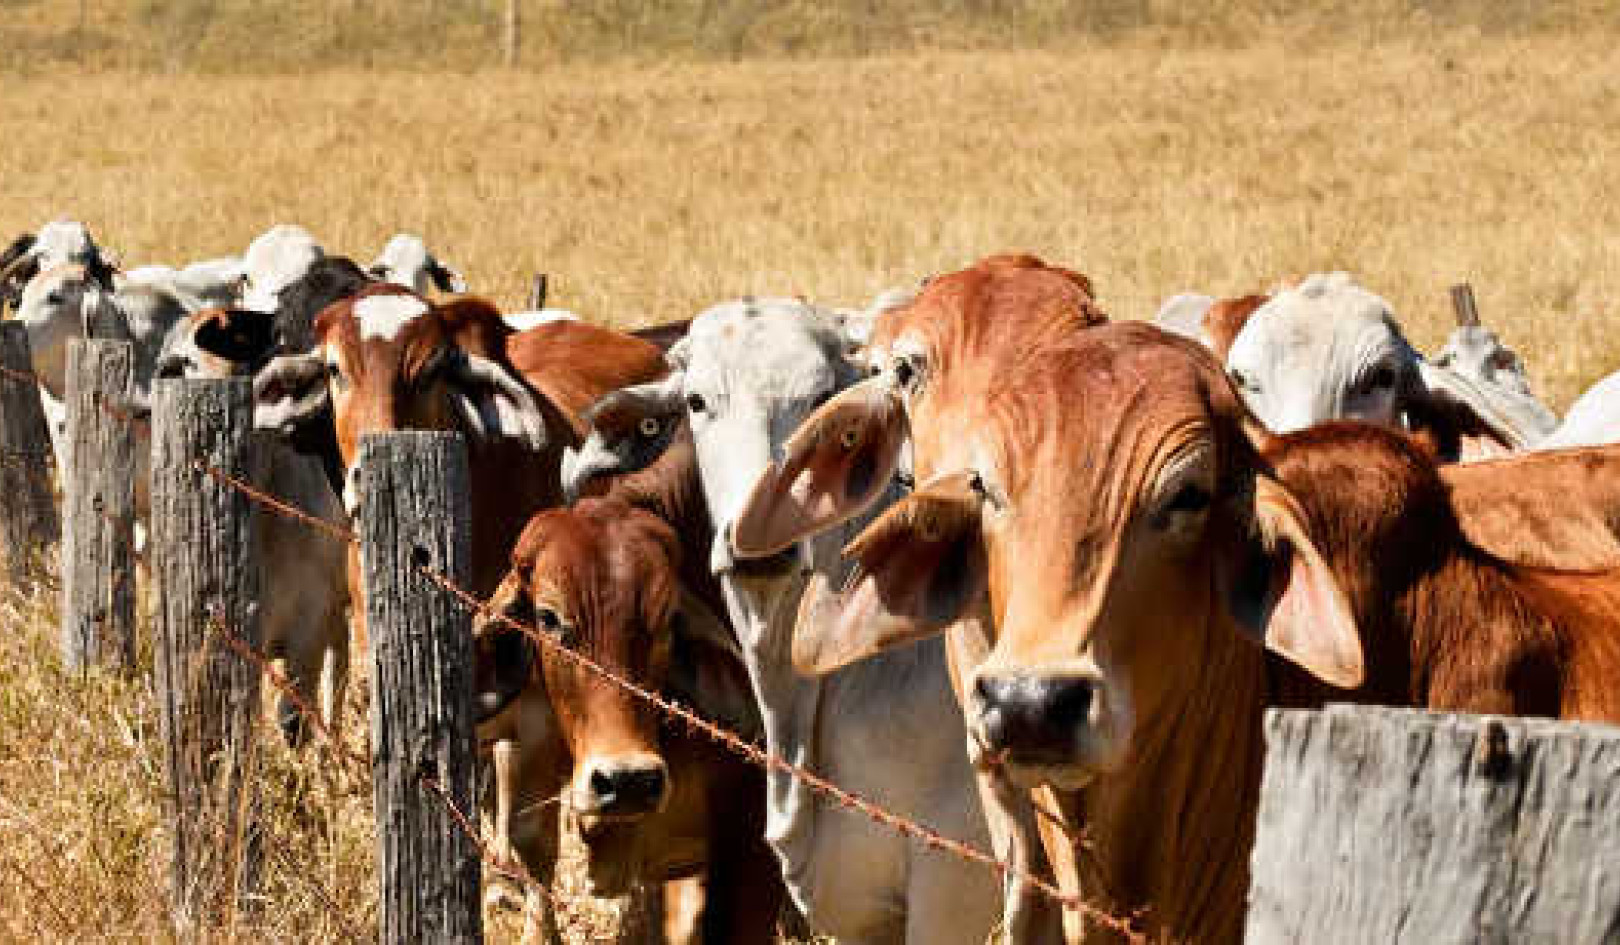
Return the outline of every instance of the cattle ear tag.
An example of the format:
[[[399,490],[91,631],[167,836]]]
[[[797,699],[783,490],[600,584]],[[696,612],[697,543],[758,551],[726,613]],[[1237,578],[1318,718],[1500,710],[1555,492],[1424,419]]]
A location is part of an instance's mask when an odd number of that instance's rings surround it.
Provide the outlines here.
[[[1329,684],[1347,689],[1359,686],[1364,679],[1364,656],[1353,613],[1334,575],[1304,529],[1303,516],[1294,497],[1280,484],[1259,476],[1254,495],[1256,524],[1269,562],[1269,576],[1259,617],[1265,645]]]

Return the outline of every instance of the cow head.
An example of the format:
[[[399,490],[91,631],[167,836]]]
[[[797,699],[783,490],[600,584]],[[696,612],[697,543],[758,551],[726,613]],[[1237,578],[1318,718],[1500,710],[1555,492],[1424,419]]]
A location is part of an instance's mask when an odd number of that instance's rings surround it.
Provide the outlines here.
[[[383,281],[406,287],[420,294],[426,294],[433,288],[450,293],[465,293],[467,289],[464,279],[459,272],[443,263],[430,253],[422,239],[414,235],[401,233],[393,236],[369,268],[370,274]]]
[[[189,378],[218,378],[255,375],[281,348],[273,316],[267,313],[231,308],[213,308],[184,317],[171,328],[165,339],[156,367],[156,377],[160,379]]]
[[[481,300],[467,298],[436,308],[408,289],[378,284],[322,313],[316,323],[317,345],[312,352],[275,358],[255,377],[256,426],[288,435],[331,416],[346,477],[343,494],[352,513],[359,500],[353,488],[353,471],[361,436],[367,433],[411,429],[464,431],[475,449],[502,442],[540,453],[547,447],[547,416],[537,395],[506,362],[505,341],[510,334],[493,307]]]
[[[114,288],[113,277],[117,267],[96,243],[84,225],[74,221],[59,220],[43,225],[37,234],[25,234],[16,238],[0,257],[0,304],[7,302],[20,305],[23,288],[39,273],[64,266],[75,265],[103,292],[111,294]]]
[[[93,271],[82,265],[70,263],[44,270],[29,281],[20,298],[14,317],[26,327],[35,372],[44,386],[59,398],[64,394],[67,343],[70,339],[94,336],[127,340],[131,337],[127,323],[112,294]]]
[[[242,257],[243,271],[240,300],[241,307],[270,313],[277,309],[279,292],[303,276],[326,253],[309,232],[300,226],[284,224],[274,226],[253,240]]]
[[[490,602],[490,610],[507,619],[481,618],[475,627],[475,700],[480,718],[489,718],[526,689],[539,686],[548,698],[573,767],[565,797],[580,819],[581,832],[592,854],[589,873],[598,894],[618,894],[637,876],[637,832],[647,817],[662,811],[672,791],[671,771],[663,753],[657,709],[631,693],[542,644],[511,624],[530,628],[621,678],[647,690],[669,694],[709,712],[707,700],[737,698],[746,685],[733,685],[731,693],[699,690],[695,676],[717,663],[736,663],[735,643],[711,612],[682,592],[676,576],[681,545],[672,530],[658,518],[616,499],[585,499],[572,508],[546,511],[532,518],[513,552],[512,566]]]

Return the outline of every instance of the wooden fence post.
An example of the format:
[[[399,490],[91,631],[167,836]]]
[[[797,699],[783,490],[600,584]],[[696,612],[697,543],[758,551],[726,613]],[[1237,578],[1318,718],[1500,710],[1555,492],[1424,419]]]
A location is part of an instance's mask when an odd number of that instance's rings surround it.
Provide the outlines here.
[[[536,273],[533,279],[527,308],[532,311],[538,311],[545,308],[548,296],[548,276],[544,273]]]
[[[1460,327],[1477,327],[1481,325],[1474,294],[1470,284],[1462,283],[1451,287],[1450,293],[1457,322]]]
[[[512,68],[517,65],[520,53],[520,33],[521,27],[520,0],[507,0],[504,21],[504,50],[506,67]]]
[[[0,497],[0,567],[18,588],[27,585],[38,572],[38,568],[60,538],[60,523],[52,492],[50,473],[53,463],[49,434],[36,383],[31,380],[32,367],[25,326],[15,321],[0,322]]]
[[[1384,708],[1333,706],[1322,712],[1272,710],[1265,721],[1267,756],[1259,810],[1246,941],[1263,945],[1282,942],[1349,943],[1595,942],[1612,940],[1620,919],[1620,729],[1547,720],[1450,715]]]
[[[66,435],[63,478],[65,536],[62,555],[61,640],[64,665],[74,670],[94,663],[133,671],[136,660],[135,617],[135,552],[136,428],[127,410],[133,379],[134,352],[130,342],[93,339],[69,340],[66,382]]]
[[[161,381],[155,385],[152,472],[152,569],[161,582],[156,661],[173,817],[172,901],[174,918],[183,938],[201,938],[205,921],[226,924],[257,890],[261,859],[255,761],[260,682],[258,666],[230,648],[227,634],[256,649],[261,642],[258,621],[259,573],[253,501],[197,467],[197,462],[242,480],[252,480],[255,462],[250,381],[230,380]]]
[[[470,483],[466,449],[458,433],[407,432],[366,436],[359,455],[359,529],[367,628],[372,660],[372,755],[380,885],[379,932],[383,944],[422,942],[457,943],[481,941],[479,848],[446,806],[446,799],[464,816],[473,817],[474,751],[471,703],[472,661],[469,611],[423,573],[425,567],[464,587],[470,570]]]

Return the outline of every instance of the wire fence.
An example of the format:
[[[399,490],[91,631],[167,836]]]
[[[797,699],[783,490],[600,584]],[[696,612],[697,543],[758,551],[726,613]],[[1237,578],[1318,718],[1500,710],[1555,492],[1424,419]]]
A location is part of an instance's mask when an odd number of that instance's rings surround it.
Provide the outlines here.
[[[482,600],[438,570],[417,563],[417,572],[472,615],[498,621],[563,659],[617,687],[655,709],[668,722],[705,737],[754,766],[787,774],[838,808],[863,817],[933,851],[981,866],[999,881],[1016,880],[1061,906],[1132,942],[1143,941],[1139,914],[1123,918],[1097,908],[1049,881],[886,808],[772,752],[688,708],[615,673],[551,635],[489,608]],[[370,760],[346,745],[281,672],[268,655],[231,630],[216,615],[209,629],[231,650],[258,670],[262,678],[283,696],[350,775],[369,771]],[[542,897],[562,915],[573,911],[568,898],[535,878],[521,861],[499,858],[467,812],[460,810],[442,784],[423,771],[416,772],[417,780],[444,805],[451,818],[475,845],[482,863],[490,872]],[[294,504],[195,457],[192,468],[240,494],[259,507],[347,545],[358,545],[356,532],[302,510]],[[99,397],[101,408],[122,421],[145,427],[132,413]],[[35,375],[0,366],[0,376],[37,384]],[[134,534],[122,536],[134,546]]]

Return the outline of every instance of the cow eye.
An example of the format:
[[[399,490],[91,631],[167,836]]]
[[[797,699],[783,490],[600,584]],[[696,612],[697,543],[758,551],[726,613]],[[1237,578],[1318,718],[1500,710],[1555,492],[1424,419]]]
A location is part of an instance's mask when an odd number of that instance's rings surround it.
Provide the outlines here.
[[[1368,376],[1365,387],[1370,390],[1380,390],[1392,388],[1395,383],[1395,371],[1387,365],[1381,365]]]
[[[58,306],[64,304],[66,298],[58,291],[52,291],[46,297],[45,302],[52,306]]]
[[[650,438],[658,435],[661,429],[661,424],[659,419],[652,417],[642,418],[638,426],[638,430],[642,436]]]
[[[1187,483],[1178,490],[1164,507],[1167,512],[1194,512],[1201,511],[1207,508],[1211,501],[1211,496],[1208,490],[1198,483]]]
[[[1239,369],[1233,369],[1229,371],[1229,375],[1233,383],[1241,390],[1253,393],[1259,391],[1259,385],[1252,376],[1248,373]]]
[[[700,394],[692,393],[687,396],[686,403],[689,411],[695,414],[702,414],[706,409],[706,402]]]
[[[542,608],[537,611],[537,619],[541,627],[548,632],[559,633],[562,628],[562,623],[556,612],[548,608]]]
[[[894,367],[894,372],[897,385],[902,388],[909,388],[916,379],[916,367],[911,360],[903,358],[897,361]]]

